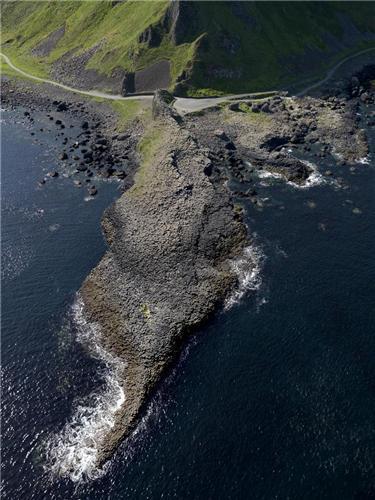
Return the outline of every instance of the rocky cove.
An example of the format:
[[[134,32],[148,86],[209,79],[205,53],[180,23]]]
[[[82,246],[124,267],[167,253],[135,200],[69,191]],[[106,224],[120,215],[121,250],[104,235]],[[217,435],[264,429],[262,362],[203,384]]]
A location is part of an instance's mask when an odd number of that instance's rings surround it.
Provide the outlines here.
[[[142,124],[135,124],[121,139],[107,122],[102,131],[82,135],[94,137],[94,145],[103,146],[97,159],[92,155],[83,159],[83,166],[97,163],[98,169],[102,172],[104,162],[112,170],[115,163],[109,156],[112,150],[133,159],[129,172],[138,169],[133,183],[126,185],[124,195],[104,213],[102,225],[109,248],[102,260],[86,279],[80,292],[84,305],[84,315],[88,322],[98,326],[100,342],[104,350],[124,363],[121,379],[125,400],[114,416],[113,426],[99,440],[96,464],[101,466],[110,457],[118,444],[136,425],[139,415],[160,378],[177,354],[184,338],[218,309],[238,283],[238,278],[231,265],[251,242],[251,228],[244,225],[241,205],[232,199],[248,197],[256,206],[259,202],[252,178],[254,173],[264,171],[275,173],[297,186],[303,186],[313,173],[312,166],[298,158],[298,150],[310,153],[317,161],[332,153],[337,156],[339,163],[351,165],[366,157],[368,151],[365,133],[361,129],[357,118],[358,106],[373,103],[373,95],[369,89],[365,98],[344,99],[339,97],[317,98],[293,98],[283,95],[267,100],[260,105],[249,100],[242,100],[202,114],[183,117],[178,116],[171,106],[169,95],[158,91],[154,99],[152,130],[158,130],[157,137],[153,136],[151,153],[140,159],[137,144],[145,132]],[[51,106],[60,106],[64,99],[54,99]],[[100,115],[94,130],[102,128]],[[231,183],[236,183],[236,188],[230,192]]]

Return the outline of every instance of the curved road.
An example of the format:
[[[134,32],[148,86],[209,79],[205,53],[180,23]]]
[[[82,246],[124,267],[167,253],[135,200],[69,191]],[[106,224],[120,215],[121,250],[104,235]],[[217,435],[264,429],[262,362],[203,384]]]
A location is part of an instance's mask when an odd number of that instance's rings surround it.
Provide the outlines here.
[[[87,95],[92,97],[96,97],[113,100],[133,100],[137,99],[145,100],[149,100],[153,98],[153,94],[126,97],[121,95],[109,94],[98,91],[90,91],[80,90],[57,82],[32,75],[15,66],[6,55],[0,52],[0,56],[4,58],[5,61],[12,69],[26,77],[43,83],[47,83],[78,94]]]
[[[327,73],[325,78],[321,80],[316,83],[309,86],[300,92],[296,94],[297,96],[301,96],[310,91],[329,81],[329,80],[334,74],[337,70],[340,67],[345,63],[350,60],[358,56],[375,50],[375,47],[370,47],[372,48],[365,49],[359,52],[345,58],[338,63],[332,68]]]
[[[5,62],[15,71],[26,77],[43,83],[47,83],[61,88],[65,90],[88,96],[114,100],[146,100],[150,101],[153,97],[153,93],[133,96],[124,96],[105,93],[93,90],[89,91],[81,90],[50,80],[34,76],[15,66],[6,55],[0,52],[0,56],[4,58]],[[200,111],[207,108],[215,106],[225,101],[233,99],[240,99],[249,96],[255,96],[256,94],[246,93],[248,94],[238,94],[213,98],[184,98],[176,97],[174,104],[175,109],[182,114],[196,111]],[[345,58],[331,68],[323,79],[313,84],[296,94],[297,96],[301,96],[311,90],[316,88],[325,83],[331,78],[338,68],[348,61],[358,56],[371,51],[375,51],[375,47],[370,47]]]

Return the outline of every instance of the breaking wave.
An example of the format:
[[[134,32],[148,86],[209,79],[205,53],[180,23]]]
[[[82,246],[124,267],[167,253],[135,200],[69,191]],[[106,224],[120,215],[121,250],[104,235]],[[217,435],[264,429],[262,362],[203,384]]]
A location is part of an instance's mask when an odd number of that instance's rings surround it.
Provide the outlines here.
[[[261,271],[265,257],[261,249],[255,245],[247,246],[240,257],[231,261],[231,267],[237,276],[238,284],[236,288],[226,300],[224,304],[224,309],[226,310],[230,309],[233,305],[238,304],[245,294],[250,291],[255,291],[259,289],[262,283],[261,276]]]
[[[280,179],[280,180],[284,179],[284,177],[283,175],[279,173],[266,170],[259,170],[257,173],[258,177],[261,179],[265,179],[269,178]]]
[[[326,183],[326,180],[323,175],[319,172],[318,168],[314,163],[304,160],[299,160],[303,163],[312,169],[312,172],[303,184],[299,184],[291,181],[286,181],[287,184],[295,188],[300,189],[308,189],[308,188]],[[282,174],[277,172],[265,170],[260,170],[256,173],[260,179],[274,179],[284,181],[286,177]]]
[[[45,468],[55,476],[68,478],[74,482],[96,479],[102,475],[105,469],[101,470],[97,468],[98,451],[110,430],[114,426],[116,412],[121,408],[125,401],[125,394],[120,382],[125,368],[125,363],[107,352],[101,346],[99,341],[100,331],[98,325],[87,322],[84,315],[82,299],[79,297],[72,307],[73,318],[77,331],[77,340],[83,344],[89,346],[93,356],[105,363],[104,387],[91,395],[89,404],[82,403],[78,405],[70,419],[61,431],[49,437],[46,443],[46,460]]]
[[[357,163],[365,165],[370,164],[370,158],[368,154],[367,156],[360,158],[357,160]]]
[[[287,184],[299,189],[307,189],[314,186],[320,185],[326,183],[326,179],[323,176],[319,171],[317,166],[313,163],[306,160],[299,160],[303,163],[312,169],[312,172],[303,184],[299,184],[289,181],[288,180]]]

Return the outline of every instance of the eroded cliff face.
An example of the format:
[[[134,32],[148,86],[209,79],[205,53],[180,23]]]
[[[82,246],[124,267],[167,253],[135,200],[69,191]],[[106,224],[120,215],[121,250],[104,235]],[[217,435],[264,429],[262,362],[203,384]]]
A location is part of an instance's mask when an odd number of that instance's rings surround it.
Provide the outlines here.
[[[103,227],[109,248],[102,260],[85,281],[81,290],[87,319],[99,325],[102,344],[107,351],[126,362],[122,380],[126,400],[115,416],[115,425],[100,445],[98,459],[99,465],[110,457],[120,440],[129,433],[136,421],[142,404],[181,345],[181,339],[209,317],[237,283],[229,260],[241,253],[247,241],[246,230],[240,218],[233,209],[229,194],[224,186],[212,183],[205,173],[210,162],[207,151],[202,150],[194,137],[169,114],[167,104],[156,105],[154,128],[159,130],[159,146],[153,156],[141,166],[134,186],[106,211],[103,220]]]

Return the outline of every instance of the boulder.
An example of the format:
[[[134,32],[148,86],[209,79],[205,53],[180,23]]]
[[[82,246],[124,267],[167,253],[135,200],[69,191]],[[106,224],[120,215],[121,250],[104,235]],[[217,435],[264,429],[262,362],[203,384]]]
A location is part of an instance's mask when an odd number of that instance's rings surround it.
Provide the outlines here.
[[[230,141],[226,143],[225,146],[226,149],[231,151],[236,150],[236,147],[232,141]]]
[[[118,170],[113,174],[120,179],[124,179],[127,175],[125,171],[123,170]]]
[[[96,140],[96,144],[103,145],[107,145],[108,142],[107,139],[103,138],[97,138]]]
[[[117,141],[124,141],[130,137],[130,134],[126,133],[120,133],[122,134],[118,134],[118,135],[113,137],[114,139],[115,137]]]
[[[220,129],[216,130],[215,130],[213,134],[220,139],[225,141],[229,141],[229,139],[224,130]]]
[[[56,111],[60,112],[65,111],[68,109],[67,104],[64,102],[62,102],[57,105]]]

